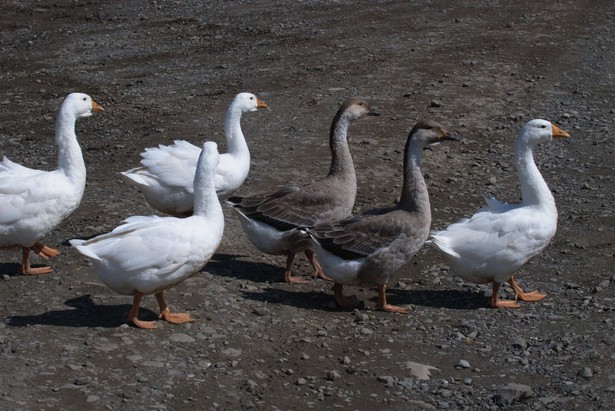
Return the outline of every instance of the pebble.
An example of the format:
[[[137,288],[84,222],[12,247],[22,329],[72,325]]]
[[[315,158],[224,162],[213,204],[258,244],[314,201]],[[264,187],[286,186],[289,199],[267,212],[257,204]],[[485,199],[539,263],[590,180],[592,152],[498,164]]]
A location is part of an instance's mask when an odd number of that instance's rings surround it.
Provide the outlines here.
[[[222,349],[221,353],[226,356],[233,358],[239,357],[242,353],[242,350],[234,348],[228,348],[223,350]]]
[[[405,368],[409,369],[410,373],[414,377],[419,380],[429,380],[431,376],[431,371],[441,371],[437,368],[432,366],[414,362],[406,362],[404,365]]]
[[[457,365],[456,364],[456,368],[462,368],[466,369],[471,367],[468,361],[463,359],[460,359]]]
[[[339,379],[340,377],[341,379],[341,375],[338,371],[334,370],[329,370],[331,371],[327,371],[326,379],[330,381],[334,381]]]
[[[587,367],[583,367],[578,371],[578,375],[581,377],[588,379],[590,379],[592,376],[593,378],[593,372],[591,368]]]
[[[531,388],[527,385],[520,384],[514,383],[510,383],[505,386],[499,388],[494,398],[497,405],[502,406],[508,406],[516,402],[522,401],[533,396],[534,394]]]

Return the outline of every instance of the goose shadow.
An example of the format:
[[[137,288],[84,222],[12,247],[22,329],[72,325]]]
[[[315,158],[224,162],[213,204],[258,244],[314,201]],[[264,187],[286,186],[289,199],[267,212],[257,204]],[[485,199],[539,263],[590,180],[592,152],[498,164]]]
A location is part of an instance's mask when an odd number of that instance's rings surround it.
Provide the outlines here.
[[[0,275],[6,275],[11,277],[21,275],[20,273],[21,265],[18,263],[0,263]],[[43,264],[32,264],[32,267],[43,266],[45,265]]]
[[[296,308],[311,310],[318,310],[334,312],[339,311],[352,311],[352,309],[347,309],[335,306],[333,303],[333,294],[321,291],[309,290],[310,291],[296,290],[286,290],[274,288],[267,288],[260,291],[242,291],[242,297],[256,301],[295,307]],[[364,304],[361,301],[356,308],[360,309],[365,308]]]
[[[272,264],[242,260],[242,258],[249,257],[246,255],[240,255],[220,253],[214,255],[202,270],[217,276],[226,277],[230,277],[242,280],[249,280],[257,283],[280,282],[283,276],[283,268]]]
[[[15,316],[7,317],[6,324],[15,327],[23,327],[35,325],[43,325],[93,328],[94,327],[115,328],[127,322],[126,316],[131,306],[130,304],[112,305],[98,305],[93,302],[90,293],[64,302],[71,309],[49,311],[41,314],[33,315]],[[145,308],[141,307],[139,313],[139,318],[143,320],[154,320],[158,319],[158,315],[152,311]]]
[[[436,308],[442,308],[462,310],[476,310],[482,308],[486,308],[488,300],[482,293],[469,290],[406,290],[387,288],[387,300],[390,304],[397,305],[411,305]]]
[[[467,290],[413,290],[387,289],[387,302],[394,305],[410,305],[437,308],[444,308],[460,310],[475,310],[487,307],[487,298],[482,294]],[[355,297],[350,286],[345,289],[347,297],[354,299],[357,303],[357,307],[350,309],[335,306],[330,302],[334,301],[332,292],[292,290],[286,290],[274,288],[267,288],[261,291],[242,291],[243,297],[262,302],[285,305],[303,309],[321,309],[325,311],[351,311],[355,308],[362,310],[366,308],[365,302]],[[377,301],[376,289],[361,288],[361,293],[374,294],[367,296],[372,307]]]

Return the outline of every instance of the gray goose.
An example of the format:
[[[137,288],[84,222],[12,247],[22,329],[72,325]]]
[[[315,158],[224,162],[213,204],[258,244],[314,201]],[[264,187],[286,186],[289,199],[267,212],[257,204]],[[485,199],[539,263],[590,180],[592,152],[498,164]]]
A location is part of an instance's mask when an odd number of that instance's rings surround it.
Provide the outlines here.
[[[392,274],[410,259],[420,248],[428,238],[431,222],[430,203],[426,185],[420,168],[423,149],[430,144],[447,140],[460,140],[432,121],[419,121],[410,132],[405,146],[404,157],[404,181],[399,203],[393,207],[373,209],[360,215],[306,229],[315,250],[318,260],[324,269],[325,274],[335,282],[333,289],[336,302],[343,307],[355,306],[342,293],[343,285],[376,285],[378,290],[378,308],[385,311],[400,313],[407,313],[405,308],[387,304],[385,291]]]
[[[308,281],[292,277],[291,267],[296,254],[304,251],[318,278],[326,279],[315,257],[306,234],[298,229],[344,218],[351,214],[356,194],[356,174],[347,141],[347,130],[354,121],[366,116],[375,116],[380,114],[370,108],[367,102],[361,98],[353,97],[343,102],[333,119],[330,131],[330,146],[332,158],[329,172],[326,177],[305,185],[284,187],[270,193],[246,197],[234,196],[228,198],[227,203],[231,205],[238,214],[243,230],[256,248],[267,254],[287,256],[286,265],[282,280],[291,283],[304,283]]]

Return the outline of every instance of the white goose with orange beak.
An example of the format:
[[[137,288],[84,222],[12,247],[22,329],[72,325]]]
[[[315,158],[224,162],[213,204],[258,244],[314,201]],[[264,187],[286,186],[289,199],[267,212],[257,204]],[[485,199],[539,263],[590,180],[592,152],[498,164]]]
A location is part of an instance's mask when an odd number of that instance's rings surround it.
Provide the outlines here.
[[[38,242],[57,226],[80,205],[86,182],[86,170],[81,150],[75,132],[76,119],[90,116],[94,112],[105,110],[89,96],[82,93],[71,93],[64,100],[58,112],[56,120],[56,143],[58,147],[58,161],[56,170],[48,171],[31,169],[15,163],[4,157],[0,165],[0,248],[19,246],[22,250],[22,261],[20,273],[31,275],[48,273],[52,271],[49,266],[31,268],[29,256],[31,250],[43,258],[47,259],[58,255],[57,251]]]
[[[127,181],[140,189],[149,205],[161,212],[179,217],[192,215],[194,199],[193,181],[201,148],[182,140],[176,140],[172,145],[147,148],[142,154],[141,167],[134,168],[121,173]],[[250,152],[241,128],[240,121],[243,113],[251,112],[263,108],[267,108],[266,104],[251,93],[238,93],[229,106],[225,118],[225,131],[227,152],[220,155],[220,160],[215,177],[216,191],[219,199],[226,199],[243,184],[248,175],[250,167]]]
[[[452,268],[454,274],[474,283],[493,282],[492,295],[488,305],[493,308],[516,308],[520,306],[515,301],[498,300],[498,290],[503,282],[508,282],[515,292],[515,300],[538,301],[546,296],[536,291],[525,293],[515,281],[513,274],[545,249],[556,232],[558,215],[553,195],[534,162],[532,150],[539,143],[551,141],[553,137],[571,137],[567,133],[548,121],[535,118],[524,125],[517,137],[515,145],[515,158],[517,171],[520,181],[522,199],[521,203],[512,205],[502,203],[493,198],[486,199],[487,205],[470,218],[448,226],[445,230],[432,233],[430,243],[439,250],[446,261]]]

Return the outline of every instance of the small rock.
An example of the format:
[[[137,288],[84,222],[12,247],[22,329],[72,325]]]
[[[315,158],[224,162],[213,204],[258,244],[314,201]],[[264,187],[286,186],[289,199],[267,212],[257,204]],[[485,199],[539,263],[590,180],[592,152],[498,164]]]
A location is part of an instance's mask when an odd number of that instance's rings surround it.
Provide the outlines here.
[[[526,385],[513,383],[510,383],[505,386],[499,388],[497,393],[494,398],[497,405],[502,406],[508,406],[516,402],[522,401],[533,396],[534,394],[530,387]]]
[[[456,368],[470,368],[470,365],[468,361],[463,359],[460,359],[457,365],[456,364]]]
[[[340,377],[341,379],[341,375],[338,371],[334,370],[330,370],[332,371],[327,371],[326,379],[330,381],[334,381],[339,379]]]
[[[220,352],[226,356],[234,358],[238,357],[242,354],[242,350],[233,348],[228,348],[223,350]]]
[[[391,376],[378,376],[377,379],[379,382],[384,383],[387,387],[391,387],[394,386],[395,382],[395,378]]]
[[[517,337],[512,343],[512,347],[518,349],[523,349],[527,348],[528,345],[526,340],[524,338],[520,337]]]
[[[254,314],[255,314],[258,316],[266,316],[270,314],[270,310],[268,308],[264,307],[257,307],[253,309]]]
[[[588,379],[594,376],[591,368],[588,367],[584,367],[579,370],[578,375],[581,377]]]
[[[440,101],[436,100],[432,100],[430,103],[430,107],[441,107],[441,105],[442,105]]]
[[[308,381],[304,378],[298,378],[296,382],[296,385],[305,385],[307,382]]]
[[[419,380],[429,380],[431,376],[431,371],[440,371],[438,368],[428,365],[418,363],[414,362],[405,362],[404,367],[410,370],[410,374]]]

